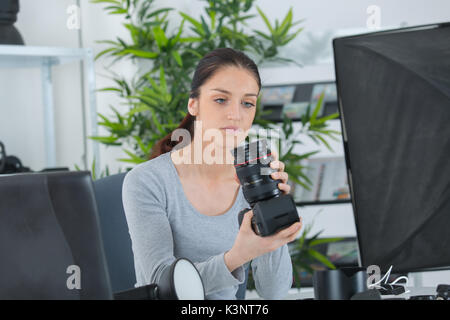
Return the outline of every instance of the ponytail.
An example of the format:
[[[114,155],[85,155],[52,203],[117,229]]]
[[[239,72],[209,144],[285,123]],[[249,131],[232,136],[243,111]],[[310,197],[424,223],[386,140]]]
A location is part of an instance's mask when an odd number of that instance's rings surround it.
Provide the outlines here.
[[[183,140],[182,139],[177,141],[172,141],[172,136],[173,130],[163,138],[156,143],[153,147],[149,159],[150,160],[159,156],[162,154],[169,152],[179,143]],[[193,116],[188,112],[184,118],[176,129],[184,129],[188,130],[191,138],[191,140],[194,136],[194,122],[197,117]]]

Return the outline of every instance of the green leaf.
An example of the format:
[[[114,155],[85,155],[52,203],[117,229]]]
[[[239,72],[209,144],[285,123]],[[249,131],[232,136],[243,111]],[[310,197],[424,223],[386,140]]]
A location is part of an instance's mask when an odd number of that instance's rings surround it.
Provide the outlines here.
[[[110,14],[125,14],[129,12],[125,9],[119,8],[113,11],[110,11]]]
[[[172,8],[163,8],[156,10],[148,15],[144,18],[148,20],[154,16],[158,15],[163,12],[167,12],[175,9]]]
[[[167,92],[167,86],[165,78],[165,74],[163,66],[161,65],[159,69],[160,73],[160,77],[159,78],[161,86],[163,92]]]
[[[153,144],[151,143],[147,146],[146,147],[142,141],[142,139],[138,136],[133,136],[133,137],[137,142],[141,150],[144,154],[148,154],[150,150],[151,149]]]
[[[104,144],[109,145],[121,145],[121,143],[120,142],[116,142],[118,138],[113,136],[89,136],[88,138],[92,139],[93,140],[98,141]]]
[[[139,57],[153,59],[157,58],[159,55],[159,54],[155,52],[151,52],[137,49],[125,49],[121,51],[123,52],[121,53],[128,54],[132,54]]]
[[[176,51],[171,51],[171,53],[174,58],[179,66],[182,67],[183,65],[183,64],[180,54]]]
[[[97,91],[111,91],[122,92],[122,90],[118,88],[112,87],[107,87],[103,88],[97,89]]]
[[[261,9],[257,6],[256,5],[257,10],[264,21],[269,30],[273,35],[274,31],[274,30],[271,25],[268,19]]]
[[[216,18],[215,20],[216,12],[214,10],[210,10],[209,13],[210,18],[211,22],[211,29],[214,30],[215,30],[215,28]]]
[[[310,242],[309,245],[310,247],[319,245],[320,244],[336,242],[341,241],[345,238],[340,237],[336,237],[334,238],[327,238],[317,239]]]
[[[184,51],[189,52],[194,55],[198,58],[202,59],[203,57],[199,52],[192,49],[187,49]]]
[[[154,36],[158,46],[161,49],[167,46],[168,41],[167,37],[166,37],[163,29],[162,29],[158,26],[157,26],[152,29],[153,31]]]
[[[315,107],[312,115],[311,116],[310,122],[313,123],[314,123],[320,110],[321,110],[323,104],[323,100],[324,98],[325,92],[322,92],[320,95]]]
[[[336,269],[336,268],[332,262],[325,256],[317,251],[313,249],[309,249],[308,252],[309,256],[310,255],[318,261],[322,263],[326,266],[331,269]]]
[[[121,5],[120,1],[118,0],[91,0],[91,3],[111,3],[119,5]]]
[[[180,38],[179,41],[182,42],[199,42],[203,41],[203,38],[199,37],[187,37],[183,38]]]
[[[280,36],[284,36],[288,31],[291,25],[292,21],[292,7],[291,7],[288,12],[282,23],[279,28],[278,27],[277,34]]]
[[[173,47],[176,43],[180,41],[180,39],[183,29],[185,20],[183,19],[179,27],[179,29],[177,35],[173,38],[172,38],[170,42],[170,46]]]
[[[272,39],[271,36],[264,34],[264,33],[257,30],[253,30],[253,31],[265,39],[270,40]]]
[[[139,163],[145,162],[146,160],[141,158],[129,151],[125,149],[121,149],[131,158],[129,159],[119,159],[119,160],[124,162]]]
[[[316,123],[321,124],[322,124],[329,120],[335,119],[339,117],[339,113],[335,113],[331,114],[327,116],[319,118],[316,122]],[[339,134],[341,133],[339,132],[338,132]]]
[[[193,18],[186,14],[182,12],[179,12],[180,15],[187,20],[193,25],[194,25],[196,30],[203,36],[205,35],[205,33],[202,27],[202,24]]]
[[[110,52],[118,50],[117,48],[110,48],[106,49],[100,52],[95,56],[94,60],[96,60],[100,57]]]
[[[286,37],[282,40],[280,44],[284,46],[285,45],[295,38],[301,31],[303,31],[304,28],[301,28],[294,33]]]
[[[206,23],[206,22],[203,17],[204,16],[199,17],[201,18],[202,28],[204,30],[205,34],[205,38],[208,39],[210,37],[211,33],[207,24]]]
[[[315,135],[315,137],[321,141],[327,148],[328,150],[333,151],[333,150],[326,140],[321,136],[319,135]]]
[[[160,133],[163,134],[165,133],[164,129],[161,124],[158,120],[155,113],[153,109],[151,109],[153,123],[154,123]]]
[[[144,111],[150,111],[151,109],[150,107],[144,104],[142,104],[137,107],[132,108],[127,114],[129,116],[131,116],[137,113],[140,113]]]

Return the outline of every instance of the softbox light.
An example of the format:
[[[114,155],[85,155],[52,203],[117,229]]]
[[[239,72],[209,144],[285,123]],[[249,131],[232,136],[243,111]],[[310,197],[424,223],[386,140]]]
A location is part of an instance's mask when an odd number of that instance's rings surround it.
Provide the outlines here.
[[[362,266],[377,265],[384,271],[392,265],[395,272],[407,272],[450,267],[450,31],[450,23],[443,23],[333,39],[337,87],[346,158]]]

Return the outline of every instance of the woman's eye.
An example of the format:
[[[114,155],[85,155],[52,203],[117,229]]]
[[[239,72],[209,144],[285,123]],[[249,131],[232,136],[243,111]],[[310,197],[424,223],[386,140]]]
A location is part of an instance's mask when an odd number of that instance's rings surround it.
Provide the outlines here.
[[[223,104],[226,100],[227,99],[218,98],[214,100],[216,102],[220,104]],[[248,108],[250,108],[254,106],[255,105],[249,102],[244,102],[244,105]]]
[[[225,99],[219,98],[214,100],[214,101],[218,102],[220,104],[224,103],[219,101],[219,100],[224,101],[225,101]]]

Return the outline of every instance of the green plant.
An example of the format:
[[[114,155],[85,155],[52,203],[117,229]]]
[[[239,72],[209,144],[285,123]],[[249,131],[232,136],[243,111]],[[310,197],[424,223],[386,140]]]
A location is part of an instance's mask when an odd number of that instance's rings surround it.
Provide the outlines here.
[[[102,170],[99,172],[97,172],[96,167],[96,162],[95,158],[94,158],[92,163],[90,172],[93,181],[99,179],[109,176],[110,174],[109,166],[107,165],[106,165],[104,170]],[[76,163],[74,166],[76,171],[83,171]],[[116,173],[121,173],[123,169],[119,168],[119,171]]]
[[[312,275],[314,271],[312,265],[316,264],[320,264],[320,265],[330,269],[335,269],[334,264],[323,254],[316,250],[316,247],[322,244],[340,241],[344,238],[339,237],[329,238],[318,238],[323,231],[323,230],[320,231],[311,236],[310,235],[314,222],[314,220],[304,227],[301,236],[296,240],[288,245],[293,267],[293,277],[294,275],[293,287],[299,288],[301,283],[300,278],[301,274],[305,272]],[[255,286],[251,268],[249,270],[249,275],[247,285],[247,289],[254,290]]]
[[[300,276],[302,272],[306,272],[312,275],[314,271],[311,265],[317,263],[329,269],[335,269],[334,264],[323,254],[316,250],[316,247],[322,244],[340,241],[344,238],[339,237],[329,238],[319,238],[323,230],[319,231],[310,237],[311,230],[313,226],[313,222],[312,222],[305,226],[300,238],[291,246],[290,255],[292,260],[294,280],[294,287],[300,287]]]

